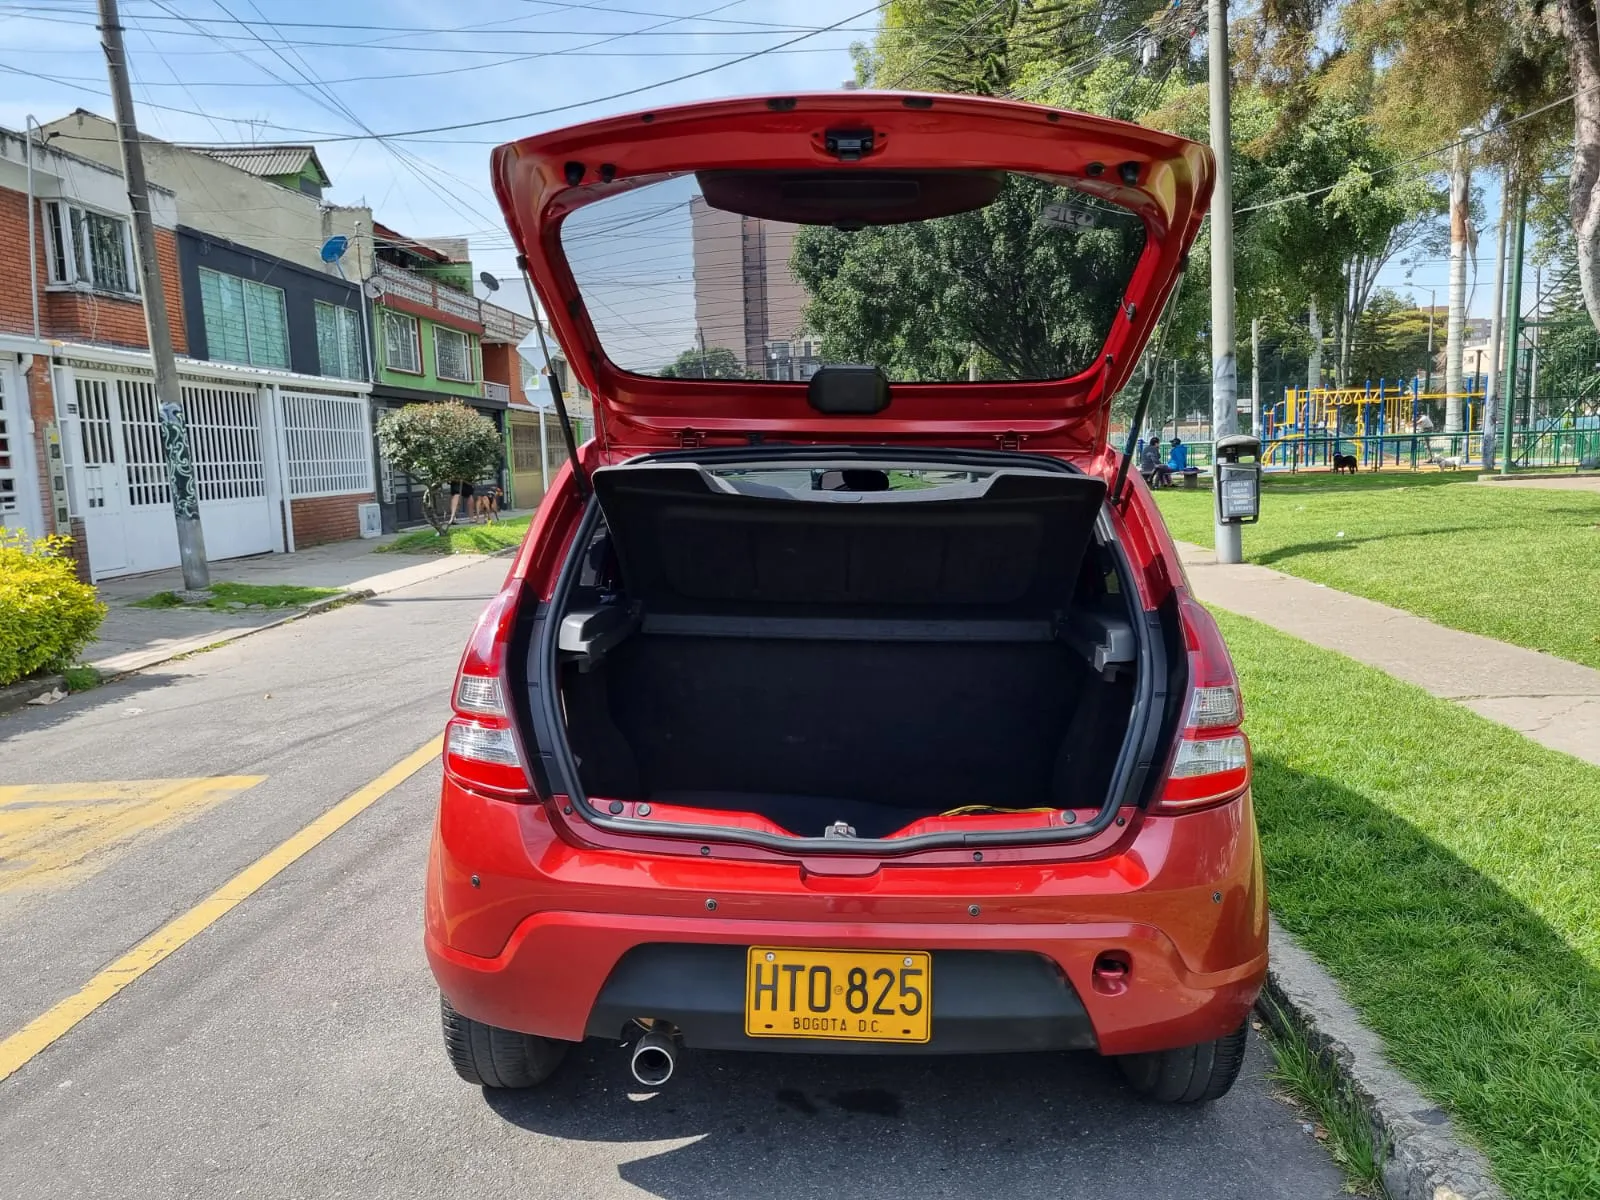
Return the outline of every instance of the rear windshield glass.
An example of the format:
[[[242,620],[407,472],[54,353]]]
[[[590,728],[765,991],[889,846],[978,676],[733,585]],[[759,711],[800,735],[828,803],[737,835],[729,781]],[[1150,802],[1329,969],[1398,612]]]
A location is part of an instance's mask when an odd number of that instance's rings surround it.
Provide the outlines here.
[[[1020,174],[988,173],[975,190],[964,175],[957,204],[979,204],[948,214],[879,225],[846,218],[833,224],[797,224],[746,213],[781,193],[793,204],[793,179],[766,186],[752,173],[740,177],[737,195],[710,183],[722,204],[744,197],[740,212],[710,204],[696,175],[675,176],[594,202],[567,216],[561,232],[565,253],[604,351],[613,364],[632,373],[665,377],[796,381],[831,363],[874,364],[897,382],[1062,379],[1091,367],[1109,332],[1146,237],[1137,215],[1050,180]]]

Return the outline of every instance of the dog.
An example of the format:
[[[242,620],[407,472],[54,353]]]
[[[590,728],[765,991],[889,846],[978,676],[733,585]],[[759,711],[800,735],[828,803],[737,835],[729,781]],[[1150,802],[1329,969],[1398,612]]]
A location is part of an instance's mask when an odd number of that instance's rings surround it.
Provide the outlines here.
[[[485,524],[497,521],[502,501],[502,489],[496,484],[476,491],[473,496],[474,516],[483,518]]]
[[[1336,474],[1340,473],[1355,474],[1358,467],[1358,462],[1355,455],[1334,454],[1333,459],[1333,470]]]
[[[1444,457],[1437,455],[1433,455],[1428,458],[1427,462],[1442,471],[1446,469],[1459,470],[1465,465],[1465,459],[1461,457]]]

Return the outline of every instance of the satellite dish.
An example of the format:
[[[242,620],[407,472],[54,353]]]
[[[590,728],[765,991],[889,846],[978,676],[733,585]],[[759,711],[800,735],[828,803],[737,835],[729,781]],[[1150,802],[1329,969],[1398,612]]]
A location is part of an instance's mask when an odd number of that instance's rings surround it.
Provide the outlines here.
[[[369,279],[363,285],[363,291],[367,298],[375,300],[383,294],[383,288],[380,282],[376,279]]]
[[[498,291],[500,284],[497,278],[485,271],[480,273],[479,280],[484,287],[492,293]]]
[[[348,249],[349,239],[343,235],[336,235],[326,240],[320,250],[320,259],[326,263],[336,263],[342,258]]]

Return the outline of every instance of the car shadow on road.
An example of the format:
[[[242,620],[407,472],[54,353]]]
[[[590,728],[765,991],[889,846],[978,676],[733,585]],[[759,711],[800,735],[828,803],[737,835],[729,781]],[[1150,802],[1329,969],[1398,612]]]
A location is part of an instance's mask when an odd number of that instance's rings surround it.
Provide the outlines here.
[[[128,703],[137,692],[173,686],[186,678],[172,672],[148,671],[116,678],[84,691],[70,694],[55,703],[46,705],[27,705],[16,711],[0,715],[0,747],[9,739],[27,733],[50,729],[79,714],[103,707]]]
[[[1235,1092],[1211,1106],[1169,1107],[1142,1102],[1128,1091],[1113,1063],[1088,1053],[925,1058],[685,1053],[674,1081],[662,1092],[646,1093],[628,1077],[626,1049],[592,1040],[576,1052],[548,1087],[536,1093],[484,1092],[491,1109],[516,1126],[553,1138],[635,1144],[619,1155],[619,1178],[663,1200],[798,1200],[802,1197],[1001,1197],[1024,1200],[1119,1193],[1148,1198],[1330,1197],[1340,1194],[1340,1174],[1264,1080],[1267,1051],[1258,1045]]]

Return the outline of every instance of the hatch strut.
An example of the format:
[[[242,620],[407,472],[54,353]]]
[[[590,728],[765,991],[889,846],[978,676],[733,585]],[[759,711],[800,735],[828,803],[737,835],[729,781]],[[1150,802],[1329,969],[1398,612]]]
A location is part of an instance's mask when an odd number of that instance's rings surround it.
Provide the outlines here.
[[[1140,429],[1145,418],[1158,373],[1167,333],[1175,316],[1184,276],[1181,272],[1171,292],[1161,320],[1152,359],[1147,360],[1151,365],[1146,374],[1128,431],[1123,455],[1110,496],[1110,504],[1114,507],[1122,502],[1129,470],[1136,447]]]
[[[563,439],[573,471],[579,501],[587,500],[590,492],[589,478],[580,461],[574,430],[565,405],[560,380],[552,362],[540,312],[540,307],[531,282],[526,255],[518,254],[516,262],[524,280],[551,390],[553,404],[558,416]]]

